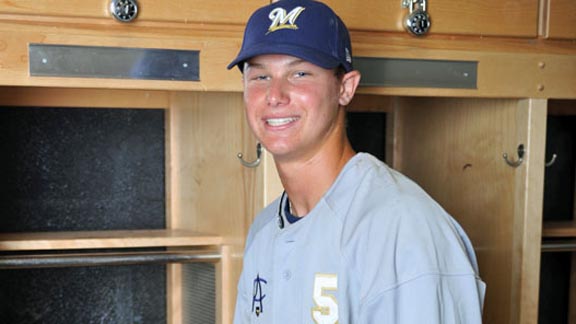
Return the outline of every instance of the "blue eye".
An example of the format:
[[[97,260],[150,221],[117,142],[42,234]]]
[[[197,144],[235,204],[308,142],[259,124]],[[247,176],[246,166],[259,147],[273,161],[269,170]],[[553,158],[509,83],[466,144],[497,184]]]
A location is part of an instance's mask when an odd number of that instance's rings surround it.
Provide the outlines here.
[[[304,77],[309,75],[309,73],[303,71],[299,71],[295,73],[295,76],[298,77]]]

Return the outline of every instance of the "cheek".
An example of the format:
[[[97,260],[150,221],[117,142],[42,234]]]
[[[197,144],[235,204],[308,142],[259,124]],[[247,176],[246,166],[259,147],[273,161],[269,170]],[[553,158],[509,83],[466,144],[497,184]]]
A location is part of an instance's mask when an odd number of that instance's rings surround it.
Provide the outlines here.
[[[265,99],[266,91],[264,87],[252,86],[245,86],[244,89],[243,96],[244,102],[246,106],[250,105],[253,106],[260,105],[263,100]]]
[[[330,88],[314,85],[299,90],[292,93],[292,97],[295,102],[296,100],[307,107],[316,107],[324,105],[329,102],[334,102],[335,94],[332,88]]]
[[[247,104],[252,102],[253,95],[253,92],[249,90],[250,89],[245,87],[243,93],[243,98],[245,106],[247,106],[249,105]]]
[[[250,127],[250,128],[254,130],[257,124],[257,120],[259,120],[258,111],[257,96],[254,95],[254,92],[244,91],[244,101],[245,113],[246,119]]]
[[[339,106],[339,92],[337,88],[333,87],[327,87],[323,88],[317,89],[316,90],[313,95],[307,97],[305,100],[307,100],[311,106],[318,107],[324,107],[324,109],[321,109],[323,115],[332,115],[336,111]]]

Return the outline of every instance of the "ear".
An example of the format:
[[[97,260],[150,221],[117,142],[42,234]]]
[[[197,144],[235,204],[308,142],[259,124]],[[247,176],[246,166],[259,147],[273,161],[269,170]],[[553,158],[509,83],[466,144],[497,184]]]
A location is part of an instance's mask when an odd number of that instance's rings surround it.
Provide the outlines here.
[[[342,106],[346,106],[349,104],[353,97],[361,79],[361,75],[359,71],[354,70],[347,73],[342,77],[340,85],[340,89],[339,104]]]

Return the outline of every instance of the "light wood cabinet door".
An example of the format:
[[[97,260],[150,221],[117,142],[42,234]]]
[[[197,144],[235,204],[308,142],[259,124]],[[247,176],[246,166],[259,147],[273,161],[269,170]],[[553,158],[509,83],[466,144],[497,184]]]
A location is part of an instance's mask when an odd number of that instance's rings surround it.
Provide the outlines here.
[[[547,15],[545,20],[546,24],[545,36],[549,38],[558,39],[576,39],[576,1],[570,0],[548,0],[546,11]]]
[[[138,0],[138,14],[135,22],[148,22],[201,23],[244,24],[255,9],[268,3],[268,0],[252,0],[234,1],[230,0],[218,1],[193,0],[181,1],[168,1]],[[0,0],[0,14],[19,15],[26,19],[34,19],[34,17],[49,17],[102,18],[108,18],[113,19],[109,10],[111,0],[22,0],[16,1]]]
[[[435,0],[428,2],[427,7],[432,23],[429,34],[471,35],[526,37],[536,37],[538,33],[538,0],[493,0],[479,1],[467,0],[461,1]],[[361,1],[339,0],[325,0],[341,17],[350,29],[361,30],[391,31],[398,32],[403,31],[403,21],[409,10],[402,7],[402,0],[369,0]]]
[[[399,169],[418,183],[450,213],[463,227],[472,241],[478,259],[481,277],[487,285],[483,317],[483,322],[494,324],[537,323],[541,231],[544,155],[546,118],[546,100],[427,98],[409,98],[399,100],[397,111],[396,135],[400,145]],[[509,166],[503,158],[503,153],[507,153],[511,161],[518,161],[516,150],[519,144],[524,145],[525,153],[522,163],[518,167]]]

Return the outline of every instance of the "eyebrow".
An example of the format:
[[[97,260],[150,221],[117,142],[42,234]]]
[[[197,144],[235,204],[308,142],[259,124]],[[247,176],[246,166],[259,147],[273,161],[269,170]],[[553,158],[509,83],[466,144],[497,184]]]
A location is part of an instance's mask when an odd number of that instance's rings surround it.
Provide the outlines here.
[[[313,64],[305,60],[298,58],[297,59],[293,61],[288,64],[290,66],[298,65],[299,64],[306,63]]]
[[[246,63],[245,68],[249,67],[254,68],[264,68],[265,66],[265,64],[254,62],[252,61],[254,60],[248,60],[244,62]],[[288,65],[288,66],[292,67],[293,66],[306,63],[313,64],[303,59],[297,58],[293,59],[295,60],[289,62]]]
[[[244,64],[244,71],[247,68],[263,68],[263,65],[258,63],[253,63],[249,61],[245,61]]]

